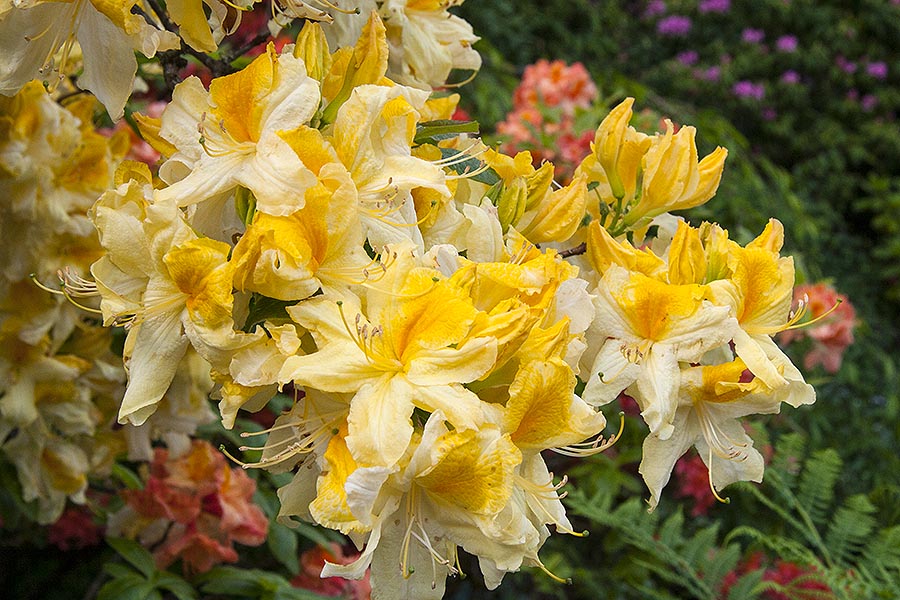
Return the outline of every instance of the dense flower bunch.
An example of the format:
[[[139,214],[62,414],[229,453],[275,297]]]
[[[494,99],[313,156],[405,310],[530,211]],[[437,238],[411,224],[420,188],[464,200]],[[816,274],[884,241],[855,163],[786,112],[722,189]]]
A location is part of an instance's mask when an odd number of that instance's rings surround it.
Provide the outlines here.
[[[536,165],[546,160],[556,164],[556,179],[563,181],[570,179],[573,169],[590,151],[590,144],[598,121],[588,113],[598,98],[597,88],[586,68],[580,63],[575,63],[570,66],[559,60],[553,61],[541,60],[525,68],[522,79],[513,96],[513,108],[504,121],[497,124],[497,133],[505,137],[503,150],[508,153],[529,151]]]
[[[603,438],[607,420],[598,408],[626,394],[635,399],[649,428],[640,469],[656,507],[677,459],[694,445],[706,465],[712,493],[737,480],[761,481],[764,463],[739,419],[813,402],[816,394],[771,338],[793,325],[793,260],[780,254],[784,231],[776,219],[744,247],[713,222],[694,227],[668,213],[702,205],[716,193],[727,153],[723,147],[700,159],[690,125],[648,136],[631,127],[631,98],[606,116],[568,186],[554,183],[554,164],[533,165],[528,152],[510,156],[484,146],[471,123],[451,121],[459,97],[433,91],[456,70],[479,67],[469,26],[446,11],[454,2],[363,0],[352,10],[324,2],[277,2],[273,30],[298,16],[307,19],[295,42],[278,51],[272,43],[242,70],[213,78],[207,88],[196,76],[178,83],[160,116],[134,115],[143,137],[163,158],[156,174],[142,162],[110,163],[88,216],[100,239],[87,276],[61,271],[62,295],[98,312],[105,325],[123,326],[126,382],[117,413],[135,456],[153,460],[143,490],[125,492],[126,507],[113,517],[112,529],[155,545],[160,566],[181,558],[187,570],[206,570],[217,560],[234,560],[231,542],[261,543],[266,520],[248,503],[254,484],[207,445],[188,437],[207,416],[202,396],[213,384],[223,424],[232,429],[240,411],[259,412],[282,390],[294,403],[266,430],[241,434],[261,440],[238,451],[261,451],[261,458],[241,465],[292,475],[279,491],[281,522],[310,521],[350,536],[361,552],[354,560],[325,560],[320,576],[363,579],[370,566],[373,595],[382,598],[441,598],[447,576],[460,573],[459,547],[476,556],[488,588],[524,565],[546,570],[538,554],[551,529],[577,536],[561,502],[566,478],[549,472],[543,450],[578,458],[604,451],[619,435]],[[151,17],[133,25],[129,8],[78,2],[58,13],[85,27],[99,19],[110,33],[140,41],[146,57],[171,42]],[[200,20],[201,4],[172,2],[158,23],[179,22],[183,42],[196,51],[215,48],[234,22],[233,4],[206,3],[212,16]],[[84,86],[91,83],[90,29],[46,34],[64,46],[61,64],[37,37],[15,38],[17,56],[42,55],[27,65],[64,72],[75,35],[84,49]],[[41,5],[0,11],[0,33],[31,18],[58,7]],[[39,84],[30,83],[10,101],[62,111]],[[79,473],[59,493],[78,499],[87,477]],[[95,90],[114,116],[121,111],[116,89],[109,97]],[[70,375],[72,381],[99,364],[93,358]],[[6,91],[19,88],[13,75],[0,73]],[[22,119],[27,148],[35,119]],[[22,424],[6,446],[28,439]],[[4,408],[22,396],[5,390]],[[571,99],[592,94],[580,83]],[[51,467],[79,453],[67,449]],[[151,448],[160,437],[170,449]]]
[[[255,482],[240,468],[229,468],[224,457],[207,442],[195,440],[187,453],[177,458],[160,448],[156,449],[143,490],[124,490],[125,506],[109,517],[110,534],[138,537],[146,544],[155,548],[154,556],[159,567],[164,568],[179,558],[187,571],[205,572],[219,562],[237,562],[238,555],[233,546],[234,542],[255,547],[265,541],[268,522],[260,508],[251,503],[251,498],[256,488]]]

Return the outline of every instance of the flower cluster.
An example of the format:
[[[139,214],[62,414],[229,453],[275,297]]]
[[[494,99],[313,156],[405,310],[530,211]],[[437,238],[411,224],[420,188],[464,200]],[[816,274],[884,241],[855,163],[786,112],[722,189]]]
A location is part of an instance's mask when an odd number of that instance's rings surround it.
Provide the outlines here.
[[[754,241],[740,246],[716,223],[693,226],[669,213],[702,205],[717,192],[727,152],[721,147],[700,159],[690,125],[648,136],[631,127],[633,99],[618,105],[601,123],[567,186],[554,181],[554,164],[487,148],[472,123],[451,120],[459,96],[434,92],[457,69],[476,69],[480,63],[468,24],[446,12],[455,2],[361,0],[353,10],[327,2],[275,1],[273,31],[294,18],[307,19],[294,44],[268,47],[241,70],[203,82],[195,76],[178,83],[160,116],[134,114],[143,139],[162,157],[157,171],[137,161],[90,161],[105,168],[87,217],[98,234],[87,277],[63,270],[56,306],[70,300],[125,332],[121,360],[127,377],[116,417],[132,458],[153,459],[141,489],[123,492],[126,505],[110,519],[109,530],[151,544],[161,568],[179,559],[189,572],[237,559],[232,543],[260,544],[267,520],[250,502],[255,483],[206,444],[189,437],[209,416],[204,394],[212,388],[225,428],[234,428],[240,411],[259,412],[281,391],[293,402],[268,429],[240,434],[260,440],[233,452],[261,452],[240,465],[291,475],[278,491],[280,523],[307,521],[347,534],[361,552],[353,559],[332,552],[318,575],[363,580],[370,566],[373,594],[387,598],[441,598],[447,576],[460,574],[459,548],[476,556],[488,588],[525,565],[547,570],[538,555],[551,530],[577,536],[561,502],[567,478],[549,471],[545,450],[577,459],[603,451],[620,436],[603,437],[608,422],[599,408],[625,395],[634,399],[650,429],[640,469],[656,507],[677,459],[694,445],[706,465],[712,493],[737,480],[761,480],[764,462],[738,419],[815,401],[814,392],[771,337],[793,326],[793,261],[782,255],[783,229],[774,218]],[[160,23],[177,22],[183,42],[196,51],[214,49],[235,24],[234,3],[192,3],[171,2]],[[136,35],[148,57],[169,38],[150,15],[137,27],[130,11],[82,2],[55,10],[78,25],[102,22],[108,33]],[[553,102],[566,115],[597,94],[585,72],[559,66],[563,92],[538,77],[523,101]],[[55,505],[83,493],[87,475],[59,467],[86,454],[37,444],[53,485],[64,484]],[[44,370],[17,372],[19,387],[1,397],[3,416],[40,413],[23,389],[36,396]],[[37,360],[58,360],[54,380],[75,381],[102,361],[36,353]],[[70,60],[71,35],[81,36],[87,82],[92,81],[90,41],[96,30],[49,35]],[[38,83],[28,83],[20,93],[34,97],[22,110],[62,111]],[[12,461],[25,455],[26,427],[20,423],[3,430]],[[43,72],[54,65],[39,37],[16,39],[18,57],[40,51]],[[38,6],[0,13],[0,29],[39,17]],[[0,130],[32,140],[38,118],[23,118]],[[46,403],[51,417],[60,404],[58,385]],[[48,434],[73,424],[71,407]],[[96,90],[114,117],[120,105]],[[112,142],[92,133],[106,153]],[[98,419],[75,432],[90,435]]]
[[[562,61],[552,61],[541,60],[525,68],[522,79],[513,96],[514,107],[504,121],[497,125],[497,133],[505,138],[504,151],[510,153],[520,151],[529,151],[536,165],[545,160],[556,164],[555,177],[562,182],[571,179],[572,170],[590,151],[590,144],[597,121],[586,125],[584,115],[592,107],[598,96],[597,88],[586,68],[580,62],[568,66]]]
[[[111,535],[139,537],[142,542],[155,548],[154,555],[159,568],[164,568],[180,558],[186,571],[205,572],[220,562],[237,562],[238,555],[233,546],[234,542],[255,547],[265,541],[268,522],[261,509],[252,503],[251,498],[256,488],[254,481],[239,468],[230,468],[222,455],[206,442],[196,440],[186,454],[176,458],[164,449],[157,448],[142,490],[124,490],[125,506],[109,517],[109,531]]]

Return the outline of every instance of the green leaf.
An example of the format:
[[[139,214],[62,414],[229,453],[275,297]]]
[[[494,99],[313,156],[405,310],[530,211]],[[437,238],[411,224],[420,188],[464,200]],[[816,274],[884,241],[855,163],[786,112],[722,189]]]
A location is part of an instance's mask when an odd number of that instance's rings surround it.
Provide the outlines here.
[[[140,477],[133,471],[120,463],[114,463],[112,467],[112,475],[124,485],[128,489],[133,490],[142,489],[144,485]]]
[[[153,585],[145,579],[141,578],[136,573],[132,575],[112,580],[103,585],[97,595],[96,600],[146,600],[151,597],[155,590]]]
[[[156,584],[157,588],[165,589],[171,593],[179,600],[196,600],[197,596],[196,592],[190,584],[180,577],[168,572],[163,572],[157,579]]]
[[[250,300],[248,309],[249,311],[246,323],[243,329],[246,333],[252,331],[255,326],[267,320],[282,320],[289,319],[289,316],[285,310],[286,307],[291,306],[297,303],[296,301],[284,301],[270,298],[254,293]]]
[[[139,544],[134,541],[122,538],[107,538],[107,542],[116,552],[148,578],[150,578],[157,571],[153,557],[150,553]]]
[[[499,175],[491,168],[483,170],[486,164],[477,158],[471,157],[463,160],[464,152],[455,149],[441,148],[442,159],[459,159],[446,166],[456,173],[460,175],[468,176],[469,179],[492,186],[501,181]],[[473,176],[468,174],[479,172]]]
[[[417,124],[416,132],[413,143],[416,145],[429,144],[435,144],[439,141],[454,138],[461,134],[479,132],[479,124],[475,121],[435,120]]]
[[[734,585],[729,589],[728,600],[749,600],[757,598],[759,592],[758,587],[766,571],[761,570],[752,571],[740,577]]]
[[[267,545],[275,558],[285,567],[291,575],[297,575],[299,572],[299,560],[298,541],[296,533],[285,526],[272,521],[270,524],[269,532],[267,538]]]

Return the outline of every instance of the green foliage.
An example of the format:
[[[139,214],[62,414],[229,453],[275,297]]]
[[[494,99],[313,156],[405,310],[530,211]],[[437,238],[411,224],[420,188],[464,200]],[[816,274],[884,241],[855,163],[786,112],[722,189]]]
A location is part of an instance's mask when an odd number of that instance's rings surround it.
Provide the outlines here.
[[[763,531],[756,526],[744,525],[733,530],[726,539],[749,538],[780,556],[812,567],[839,598],[896,598],[900,590],[900,526],[894,525],[886,527],[879,521],[877,508],[867,495],[857,494],[840,501],[835,497],[835,487],[842,465],[837,453],[831,450],[814,451],[804,458],[804,443],[798,434],[783,437],[775,452],[781,458],[771,465],[766,474],[766,484],[761,488],[751,484],[739,484],[739,489],[748,492],[777,516],[782,530]]]
[[[197,595],[193,587],[182,578],[167,571],[157,571],[152,555],[137,542],[124,539],[110,538],[106,541],[127,564],[112,562],[104,565],[104,572],[112,578],[100,588],[96,600],[163,600],[164,594],[170,594],[179,600],[196,600]]]
[[[256,600],[315,600],[323,597],[305,590],[293,588],[286,579],[272,572],[254,569],[242,569],[234,567],[219,566],[199,578],[199,586],[202,592],[228,598],[248,598]]]

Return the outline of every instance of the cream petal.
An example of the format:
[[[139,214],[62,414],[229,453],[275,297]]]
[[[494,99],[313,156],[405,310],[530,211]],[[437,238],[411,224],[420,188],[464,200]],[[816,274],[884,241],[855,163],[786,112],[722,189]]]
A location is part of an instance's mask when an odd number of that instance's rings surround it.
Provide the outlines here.
[[[84,58],[84,70],[78,81],[80,86],[93,92],[106,108],[113,120],[118,120],[123,116],[125,103],[132,92],[137,66],[132,43],[126,34],[90,4],[85,6],[82,13],[77,36]]]
[[[641,365],[629,362],[622,351],[621,342],[615,339],[608,339],[603,345],[598,353],[590,370],[590,375],[582,395],[584,401],[593,406],[602,406],[615,400],[619,394],[636,380],[641,370]]]
[[[775,364],[769,358],[766,351],[760,344],[761,339],[770,339],[766,336],[752,336],[740,329],[735,332],[733,340],[736,354],[743,360],[749,370],[769,387],[775,389],[785,385],[787,381],[783,375],[779,372]]]
[[[128,385],[119,410],[118,423],[140,425],[156,411],[157,404],[169,387],[175,375],[178,365],[188,346],[188,340],[183,331],[181,315],[183,307],[143,318],[140,323],[133,326],[126,341],[126,349],[128,377]]]
[[[676,462],[694,443],[700,434],[695,421],[692,425],[687,418],[691,409],[686,407],[678,410],[674,420],[674,429],[672,434],[669,438],[664,440],[657,436],[652,434],[646,437],[643,444],[642,459],[639,471],[652,495],[649,501],[651,510],[657,506],[663,489],[667,485]]]
[[[346,439],[347,446],[359,466],[394,466],[405,452],[413,433],[411,417],[414,408],[413,401],[413,390],[403,378],[386,374],[376,381],[363,385],[351,401],[348,419],[348,435]]]
[[[680,378],[680,371],[675,349],[667,344],[655,344],[644,358],[640,374],[637,379],[637,399],[642,409],[642,417],[649,427],[652,434],[657,434],[663,441],[673,434],[673,421],[678,403],[678,393]]]
[[[415,386],[414,404],[429,412],[440,410],[454,427],[461,430],[472,429],[477,429],[483,424],[485,417],[481,400],[476,395],[459,384],[452,385]]]
[[[423,349],[411,360],[406,375],[410,382],[420,386],[431,386],[455,383],[468,383],[480,377],[493,367],[497,356],[497,343],[496,338],[480,337],[471,339],[458,348]]]
[[[240,173],[236,177],[237,181],[252,191],[256,197],[258,210],[276,216],[286,216],[292,214],[305,205],[304,194],[307,189],[317,184],[317,178],[303,163],[292,148],[274,131],[265,130],[256,146],[256,153],[242,161]]]

